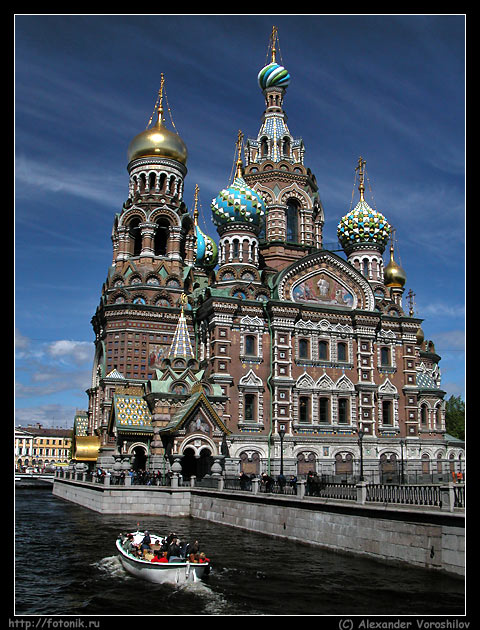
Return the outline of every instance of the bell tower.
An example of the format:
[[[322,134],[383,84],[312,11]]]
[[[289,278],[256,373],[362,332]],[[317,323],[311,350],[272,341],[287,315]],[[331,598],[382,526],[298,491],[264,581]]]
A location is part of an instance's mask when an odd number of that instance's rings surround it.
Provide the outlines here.
[[[183,200],[184,179],[187,172],[187,148],[172,122],[173,129],[167,128],[164,115],[165,83],[162,73],[160,87],[152,115],[145,129],[136,135],[129,144],[127,154],[127,168],[129,176],[128,198],[114,218],[112,233],[113,257],[103,286],[99,304],[91,321],[95,334],[95,354],[91,386],[89,390],[89,433],[97,431],[107,440],[106,431],[115,384],[113,378],[118,378],[122,385],[130,384],[140,386],[153,375],[156,367],[160,365],[173,339],[186,280],[184,272],[186,266],[193,266],[197,259],[196,225]],[[193,331],[190,311],[186,311],[186,321]]]
[[[274,25],[270,41],[271,61],[258,72],[258,83],[265,99],[265,109],[257,138],[247,140],[245,155],[246,165],[244,175],[245,181],[265,199],[267,208],[265,231],[260,234],[260,252],[266,266],[279,270],[313,250],[322,248],[322,232],[324,221],[324,212],[319,196],[315,176],[304,164],[305,149],[303,140],[292,135],[287,125],[287,116],[283,108],[284,97],[291,78],[287,70],[276,61],[279,48],[277,29]]]

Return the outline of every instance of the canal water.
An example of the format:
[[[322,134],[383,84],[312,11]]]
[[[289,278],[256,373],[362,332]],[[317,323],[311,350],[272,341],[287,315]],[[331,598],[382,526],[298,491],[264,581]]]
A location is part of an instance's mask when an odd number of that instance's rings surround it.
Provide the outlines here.
[[[15,499],[15,615],[74,615],[78,616],[123,615],[461,615],[465,613],[464,580],[421,569],[401,567],[323,550],[286,540],[280,540],[193,518],[184,518],[102,515],[53,496],[50,489],[17,489]],[[212,562],[211,574],[200,582],[185,586],[157,585],[132,577],[125,572],[116,557],[115,540],[119,532],[137,529],[137,522],[141,528],[160,533],[177,532],[182,539],[197,540]]]

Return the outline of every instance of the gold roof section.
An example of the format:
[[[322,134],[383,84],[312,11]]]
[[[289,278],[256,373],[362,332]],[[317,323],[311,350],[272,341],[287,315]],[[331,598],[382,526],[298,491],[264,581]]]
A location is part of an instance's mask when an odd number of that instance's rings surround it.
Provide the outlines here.
[[[96,461],[98,457],[98,453],[101,445],[101,438],[98,436],[75,436],[75,450],[73,459],[77,461]]]

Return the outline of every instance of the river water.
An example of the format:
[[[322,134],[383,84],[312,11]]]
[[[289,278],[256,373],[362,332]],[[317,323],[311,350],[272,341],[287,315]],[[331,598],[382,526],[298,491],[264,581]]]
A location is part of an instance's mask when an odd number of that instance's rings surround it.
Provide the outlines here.
[[[50,489],[17,489],[15,499],[15,615],[72,615],[79,616],[122,615],[463,615],[465,607],[463,580],[420,569],[400,567],[311,547],[286,540],[280,540],[198,519],[142,516],[103,515],[53,496]],[[144,529],[158,533],[174,531],[187,540],[197,539],[212,561],[212,571],[200,582],[185,586],[156,585],[133,577],[125,572],[116,556],[115,540],[119,532],[137,529],[137,523]]]

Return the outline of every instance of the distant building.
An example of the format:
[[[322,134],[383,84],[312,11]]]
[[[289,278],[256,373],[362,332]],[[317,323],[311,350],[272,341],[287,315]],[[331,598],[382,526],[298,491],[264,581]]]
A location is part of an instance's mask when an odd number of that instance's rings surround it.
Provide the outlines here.
[[[16,427],[14,434],[14,463],[16,471],[21,471],[27,467],[31,466],[33,450],[34,435],[22,427]]]
[[[52,428],[43,427],[39,422],[35,425],[30,425],[26,427],[16,427],[15,432],[15,469],[20,472],[30,467],[36,468],[40,471],[49,466],[67,466],[71,458],[72,434],[72,429]]]

